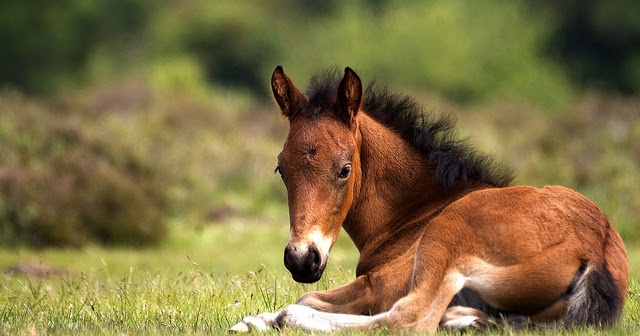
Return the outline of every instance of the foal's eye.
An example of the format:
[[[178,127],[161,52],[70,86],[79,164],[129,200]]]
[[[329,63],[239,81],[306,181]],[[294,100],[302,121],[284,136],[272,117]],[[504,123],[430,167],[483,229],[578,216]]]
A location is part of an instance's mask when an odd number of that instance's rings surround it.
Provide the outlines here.
[[[351,170],[351,166],[350,164],[346,164],[341,170],[338,175],[338,178],[343,180],[348,178],[350,174]]]

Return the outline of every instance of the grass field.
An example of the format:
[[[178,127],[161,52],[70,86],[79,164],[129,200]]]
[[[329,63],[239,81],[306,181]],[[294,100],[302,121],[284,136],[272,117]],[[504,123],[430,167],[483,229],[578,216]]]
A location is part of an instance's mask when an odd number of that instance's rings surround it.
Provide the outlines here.
[[[293,282],[281,263],[282,251],[286,241],[287,225],[285,220],[266,223],[234,219],[223,224],[208,226],[197,234],[192,231],[172,233],[173,239],[163,246],[149,250],[111,249],[92,247],[81,250],[0,250],[0,265],[4,270],[19,263],[54,266],[67,274],[41,277],[4,273],[0,287],[0,332],[10,335],[69,334],[192,334],[222,334],[245,315],[277,310],[294,301],[305,291],[332,288],[353,280],[357,253],[346,235],[342,234],[332,252],[326,274],[318,284],[303,285]],[[579,330],[573,331],[545,330],[543,334],[614,334],[627,335],[640,334],[640,245],[628,246],[632,272],[632,280],[623,316],[619,324],[608,330]],[[505,327],[493,330],[488,334],[537,334],[542,331],[514,331]],[[286,330],[283,334],[300,334],[298,330]]]

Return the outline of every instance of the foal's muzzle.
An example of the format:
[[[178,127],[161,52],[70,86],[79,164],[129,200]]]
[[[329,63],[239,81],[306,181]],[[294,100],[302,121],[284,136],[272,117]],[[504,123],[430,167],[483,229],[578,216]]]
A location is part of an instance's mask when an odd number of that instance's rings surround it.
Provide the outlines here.
[[[312,245],[307,248],[299,248],[295,246],[288,245],[285,249],[284,254],[284,263],[286,267],[290,272],[293,278],[296,282],[307,283],[312,283],[317,281],[321,278],[325,265],[321,254],[317,247]]]

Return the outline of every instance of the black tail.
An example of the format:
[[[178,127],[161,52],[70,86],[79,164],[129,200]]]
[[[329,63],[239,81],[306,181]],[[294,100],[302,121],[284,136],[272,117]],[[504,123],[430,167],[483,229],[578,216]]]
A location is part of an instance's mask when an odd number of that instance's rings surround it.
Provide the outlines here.
[[[605,265],[595,267],[589,266],[581,276],[577,277],[572,285],[572,289],[568,299],[569,303],[565,320],[567,326],[582,326],[586,325],[599,326],[603,326],[608,325],[616,321],[620,314],[624,301],[616,284],[611,274]]]

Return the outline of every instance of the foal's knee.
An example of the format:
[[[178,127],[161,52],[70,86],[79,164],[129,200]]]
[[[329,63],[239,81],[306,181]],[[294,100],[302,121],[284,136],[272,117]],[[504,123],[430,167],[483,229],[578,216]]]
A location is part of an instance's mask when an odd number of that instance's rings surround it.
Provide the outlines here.
[[[313,291],[312,292],[308,292],[304,294],[297,300],[296,304],[305,306],[313,308],[322,311],[327,311],[329,304],[325,302],[319,298],[319,292]]]

